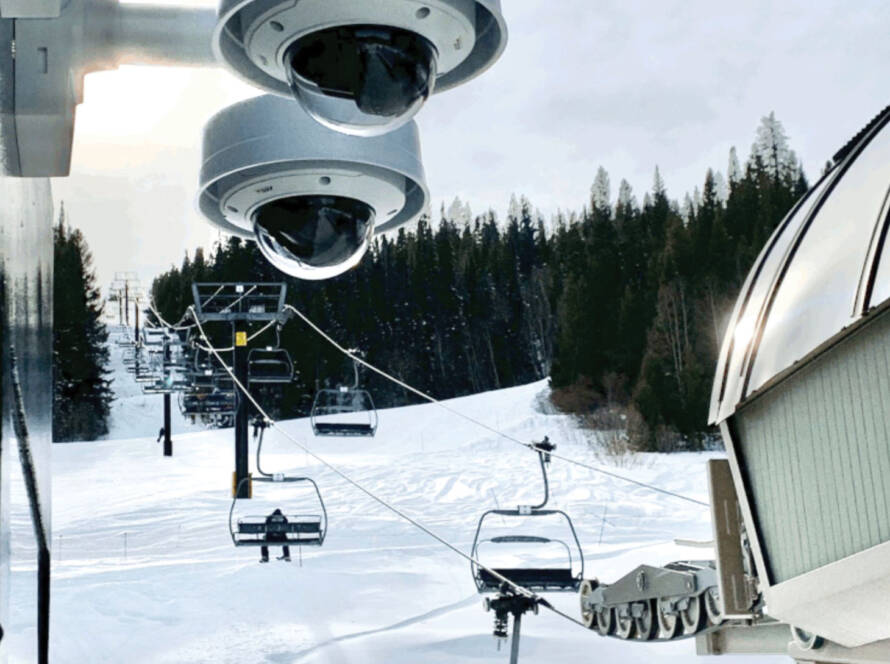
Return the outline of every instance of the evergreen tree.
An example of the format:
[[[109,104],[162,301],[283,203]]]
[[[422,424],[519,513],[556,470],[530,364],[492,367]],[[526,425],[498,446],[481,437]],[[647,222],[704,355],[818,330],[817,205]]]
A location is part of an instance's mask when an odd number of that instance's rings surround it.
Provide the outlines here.
[[[54,234],[54,332],[53,437],[56,442],[79,440],[94,440],[108,432],[107,420],[113,397],[106,367],[109,359],[107,345],[108,333],[101,319],[103,304],[92,267],[92,257],[80,231],[67,226],[63,205]]]

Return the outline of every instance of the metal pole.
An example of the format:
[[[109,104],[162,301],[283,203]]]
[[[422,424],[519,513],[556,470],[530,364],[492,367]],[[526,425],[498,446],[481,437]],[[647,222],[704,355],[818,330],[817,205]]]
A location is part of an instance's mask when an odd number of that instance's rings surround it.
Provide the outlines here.
[[[242,483],[242,480],[248,477],[249,469],[248,418],[248,400],[242,396],[238,400],[235,418],[235,487],[240,487],[238,498],[250,498],[249,482]],[[234,367],[235,376],[242,385],[248,385],[247,336],[246,326],[243,330],[244,322],[240,322],[233,325]]]
[[[97,5],[89,15],[91,20],[113,20],[110,30],[103,33],[114,35],[113,43],[108,45],[117,64],[142,64],[180,66],[219,66],[211,49],[212,38],[217,22],[216,10],[146,5],[119,5],[115,2],[117,12],[112,12],[103,4]]]
[[[519,653],[520,635],[522,614],[517,612],[514,616],[514,621],[512,637],[510,664],[518,664],[519,658]]]
[[[171,426],[171,397],[170,393],[164,393],[164,441],[163,454],[167,457],[171,457],[173,453],[172,449]],[[170,350],[169,341],[165,339],[164,346],[164,371],[168,371],[170,359]]]
[[[125,287],[124,291],[125,297],[124,304],[125,318],[125,322],[128,327],[129,325],[129,286],[128,282],[125,282]]]
[[[172,449],[171,426],[171,395],[168,393],[164,393],[164,445],[163,452],[164,456],[171,457],[173,453]]]

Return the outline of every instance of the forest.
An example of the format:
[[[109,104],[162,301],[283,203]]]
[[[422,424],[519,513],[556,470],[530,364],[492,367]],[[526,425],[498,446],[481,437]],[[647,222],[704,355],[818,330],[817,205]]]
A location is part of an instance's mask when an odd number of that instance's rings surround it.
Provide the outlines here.
[[[230,238],[206,253],[201,248],[155,279],[150,293],[161,315],[176,321],[190,304],[193,281],[285,281],[289,301],[345,346],[359,350],[366,359],[436,398],[448,398],[550,378],[553,404],[595,427],[625,427],[633,449],[660,451],[701,448],[714,438],[706,423],[711,381],[727,317],[747,271],[774,228],[809,185],[781,124],[772,113],[762,119],[744,164],[732,148],[725,172],[708,169],[701,186],[678,202],[670,197],[657,167],[650,190],[639,198],[623,179],[613,199],[610,177],[601,167],[595,175],[588,204],[580,210],[545,219],[525,197],[513,197],[505,220],[490,211],[474,216],[468,203],[458,200],[410,228],[377,238],[363,261],[350,272],[326,282],[300,282],[272,269],[253,244]],[[353,366],[297,319],[282,329],[279,343],[291,352],[298,371],[292,386],[262,389],[262,398],[276,417],[306,416],[317,388],[352,383]],[[361,380],[380,408],[414,403],[417,397],[375,375],[362,372]],[[277,343],[272,333],[259,344]]]

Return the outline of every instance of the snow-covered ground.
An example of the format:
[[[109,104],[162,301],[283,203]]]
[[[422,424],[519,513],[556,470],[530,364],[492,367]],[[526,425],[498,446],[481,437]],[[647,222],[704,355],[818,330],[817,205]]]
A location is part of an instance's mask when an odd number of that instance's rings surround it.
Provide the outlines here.
[[[213,663],[398,664],[508,661],[507,649],[498,650],[491,634],[491,614],[484,613],[465,561],[353,488],[274,431],[268,432],[263,454],[264,469],[311,475],[319,482],[331,523],[324,548],[302,550],[302,562],[257,564],[257,550],[232,547],[227,528],[233,464],[232,430],[176,433],[173,458],[164,458],[155,440],[162,400],[131,395],[116,405],[113,437],[130,439],[53,446],[53,663]],[[284,428],[373,492],[419,520],[465,551],[469,551],[478,517],[486,508],[535,503],[542,489],[535,455],[431,405],[381,411],[378,435],[372,439],[314,439],[306,420],[287,422]],[[657,564],[704,554],[675,546],[673,538],[710,539],[708,510],[556,460],[552,464],[552,502],[573,517],[585,552],[586,576],[611,581],[643,562]],[[697,662],[692,641],[650,644],[603,639],[547,611],[523,621],[522,662]],[[449,405],[523,440],[539,440],[546,434],[559,445],[559,453],[594,464],[608,463],[566,417],[546,413],[541,405],[545,382],[454,400]],[[644,455],[616,471],[706,501],[705,454]],[[255,498],[238,506],[261,515],[280,505],[288,513],[315,512],[311,493],[285,485],[255,485]],[[13,597],[12,662],[31,662],[33,631],[22,631],[22,612],[34,609],[32,597]],[[576,596],[550,596],[559,607],[577,616]],[[27,528],[26,519],[16,519],[15,528]]]

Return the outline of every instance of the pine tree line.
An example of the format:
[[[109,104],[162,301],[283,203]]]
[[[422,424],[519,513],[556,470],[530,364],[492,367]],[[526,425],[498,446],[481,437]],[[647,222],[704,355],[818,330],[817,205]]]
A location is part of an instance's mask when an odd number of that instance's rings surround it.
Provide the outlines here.
[[[288,300],[343,343],[361,350],[369,359],[410,384],[437,397],[446,398],[529,382],[550,376],[556,405],[582,415],[618,409],[639,423],[635,444],[650,450],[700,446],[707,438],[706,416],[710,385],[726,318],[749,267],[772,230],[808,185],[780,124],[772,114],[762,121],[749,157],[743,167],[732,149],[726,176],[709,169],[702,186],[680,204],[670,200],[657,168],[652,189],[640,203],[624,180],[613,204],[608,173],[600,169],[592,186],[590,204],[579,212],[559,215],[549,225],[524,197],[511,202],[507,220],[501,224],[493,212],[474,217],[467,204],[458,200],[440,215],[438,225],[425,218],[413,229],[378,239],[358,268],[327,282],[302,282],[284,276],[262,259],[254,245],[233,238],[216,247],[209,259],[201,250],[155,280],[151,293],[163,316],[176,320],[190,303],[192,281],[287,281]],[[306,415],[316,388],[351,382],[352,365],[297,320],[285,327],[280,340],[294,357],[298,379],[285,390],[265,390],[263,398],[278,417]],[[376,376],[364,374],[362,379],[382,408],[416,402],[416,397]]]

